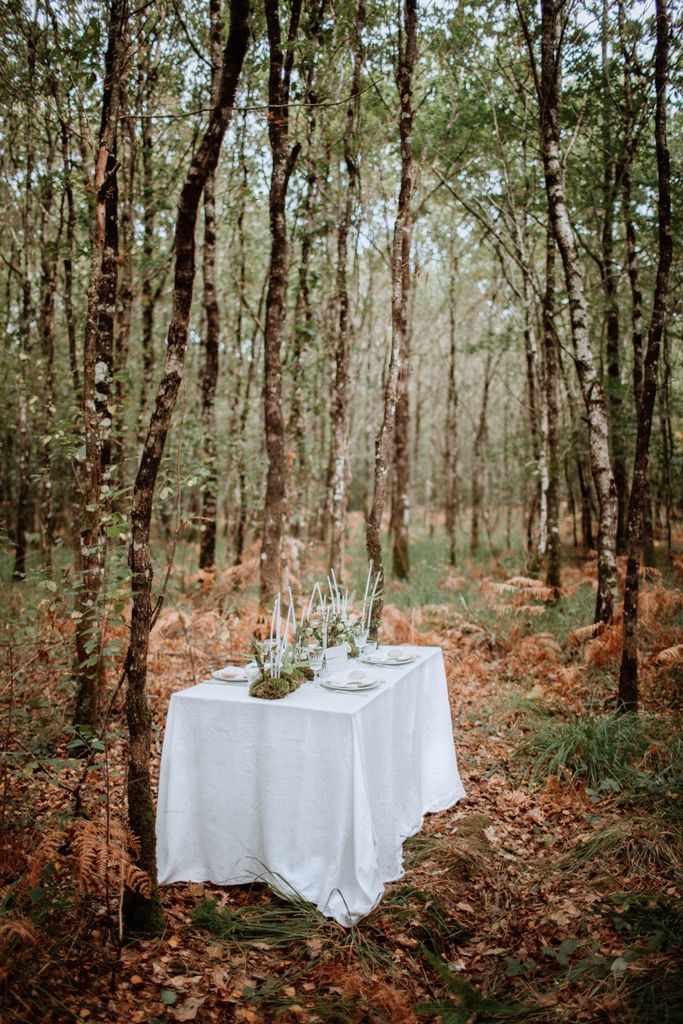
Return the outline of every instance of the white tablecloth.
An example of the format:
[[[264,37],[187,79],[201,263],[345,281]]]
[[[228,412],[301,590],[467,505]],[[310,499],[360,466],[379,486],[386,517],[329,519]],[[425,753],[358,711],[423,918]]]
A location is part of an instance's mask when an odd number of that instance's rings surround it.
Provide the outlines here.
[[[382,685],[364,693],[334,693],[307,683],[280,701],[249,698],[247,685],[206,682],[172,695],[162,752],[157,819],[159,881],[164,885],[179,881],[210,881],[219,885],[242,884],[261,878],[284,890],[294,890],[316,905],[322,913],[347,926],[369,912],[381,898],[385,883],[402,876],[402,842],[420,829],[425,813],[447,809],[465,795],[457,768],[442,652],[439,648],[414,647],[419,660],[405,667],[372,668]]]

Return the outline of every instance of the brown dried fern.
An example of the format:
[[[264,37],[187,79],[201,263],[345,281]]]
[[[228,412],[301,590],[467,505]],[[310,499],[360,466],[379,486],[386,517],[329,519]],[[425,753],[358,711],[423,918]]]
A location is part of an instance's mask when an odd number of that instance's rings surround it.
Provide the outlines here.
[[[652,660],[652,664],[664,668],[668,669],[679,665],[683,665],[683,644],[679,644],[660,651]]]
[[[76,819],[67,823],[64,831],[53,830],[45,834],[29,859],[20,890],[24,892],[37,888],[41,881],[44,869],[49,863],[55,866],[57,876],[66,876],[72,880],[77,891],[87,894],[100,894],[111,888],[119,889],[122,883],[146,897],[151,896],[151,883],[148,875],[136,866],[135,859],[139,854],[139,844],[126,825],[116,819],[111,819],[108,826],[103,822]]]
[[[566,641],[571,645],[578,644],[582,644],[602,633],[605,628],[605,622],[596,622],[591,624],[578,628],[570,632]]]

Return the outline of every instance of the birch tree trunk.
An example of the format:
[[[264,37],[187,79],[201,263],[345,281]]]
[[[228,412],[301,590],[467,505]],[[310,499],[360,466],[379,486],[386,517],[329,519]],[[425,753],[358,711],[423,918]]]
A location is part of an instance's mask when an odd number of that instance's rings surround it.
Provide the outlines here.
[[[596,371],[589,336],[587,307],[576,241],[567,206],[560,153],[560,93],[563,27],[567,15],[566,0],[542,0],[542,46],[539,91],[541,136],[547,200],[555,238],[562,258],[569,301],[575,364],[588,419],[591,462],[591,469],[598,499],[598,590],[595,619],[610,621],[618,596],[616,569],[617,497],[610,459],[608,426],[604,390]],[[534,61],[532,41],[525,26],[532,61]]]
[[[348,498],[347,491],[349,471],[349,299],[347,281],[347,254],[349,233],[359,197],[359,181],[357,143],[356,138],[360,107],[360,88],[363,53],[362,36],[365,24],[365,0],[359,0],[353,33],[354,59],[350,100],[347,108],[343,144],[347,181],[342,213],[337,232],[337,264],[336,273],[337,325],[334,356],[335,364],[331,414],[331,444],[328,471],[330,522],[330,541],[329,564],[339,580],[344,578],[344,546]]]
[[[670,163],[667,139],[667,93],[669,69],[670,23],[666,0],[656,0],[655,88],[656,92],[655,137],[658,178],[658,207],[659,253],[652,314],[645,357],[641,401],[639,406],[633,476],[628,512],[628,548],[623,615],[623,641],[619,680],[618,703],[622,711],[638,711],[638,605],[639,573],[643,539],[643,515],[647,486],[651,430],[657,387],[658,362],[662,337],[666,325],[669,278],[673,249],[671,218]]]
[[[299,152],[298,144],[289,149],[289,94],[301,9],[303,0],[292,0],[287,38],[283,48],[278,0],[264,0],[269,47],[268,130],[272,159],[269,205],[271,241],[269,284],[267,292],[264,355],[264,404],[265,438],[268,463],[260,561],[260,600],[267,604],[282,587],[283,559],[283,528],[285,516],[286,475],[285,431],[282,404],[282,339],[285,316],[288,261],[288,244],[285,205],[289,179]]]
[[[201,380],[201,414],[204,475],[202,497],[199,564],[200,569],[214,568],[215,563],[217,499],[217,481],[216,420],[214,407],[219,367],[220,313],[217,296],[215,274],[216,248],[215,175],[213,171],[207,177],[204,193],[203,297],[205,321],[204,356]],[[211,104],[216,103],[221,71],[221,0],[209,0],[211,77]]]
[[[112,425],[111,394],[118,251],[116,142],[120,109],[128,11],[127,0],[111,0],[99,143],[94,176],[95,216],[83,352],[83,416],[86,459],[80,512],[79,587],[77,602],[78,617],[75,631],[77,690],[74,723],[96,729],[104,690],[103,635],[101,602],[106,558],[106,513],[110,500],[111,429]]]
[[[407,326],[408,282],[412,222],[411,215],[411,203],[414,186],[414,172],[412,146],[412,133],[414,113],[412,106],[413,73],[417,59],[417,0],[404,0],[402,7],[402,20],[399,26],[396,78],[400,106],[399,123],[401,158],[401,177],[396,218],[394,225],[391,261],[391,307],[392,321],[391,350],[384,394],[383,416],[375,444],[374,491],[366,528],[366,547],[368,559],[380,575],[379,599],[373,607],[372,634],[376,635],[383,606],[384,568],[380,532],[386,498],[387,482],[390,466],[401,360]]]
[[[151,714],[146,697],[147,661],[150,631],[163,599],[163,593],[152,609],[153,570],[150,549],[150,528],[155,487],[172,415],[183,376],[195,274],[195,232],[199,206],[207,178],[216,168],[224,135],[230,119],[249,37],[250,0],[230,0],[230,32],[223,54],[218,97],[181,191],[174,237],[175,264],[172,312],[167,338],[165,363],[136,476],[131,513],[131,540],[129,552],[133,600],[130,639],[126,660],[128,682],[126,704],[129,738],[128,767],[128,807],[131,830],[141,839],[139,866],[148,872],[154,884],[151,900],[132,890],[126,890],[124,909],[127,928],[132,931],[157,932],[163,927],[163,916],[156,886],[156,854],[153,802],[150,781]]]
[[[546,497],[547,519],[547,558],[546,583],[558,589],[561,584],[561,554],[559,522],[560,469],[559,448],[559,416],[557,387],[558,379],[557,339],[554,319],[555,309],[555,258],[556,248],[551,226],[548,224],[546,247],[546,278],[543,305],[543,345],[545,402],[547,421],[546,439],[547,449],[546,465],[547,469],[547,488]]]
[[[458,402],[457,357],[455,275],[457,267],[455,257],[452,258],[451,277],[448,292],[449,327],[449,363],[446,420],[445,458],[446,485],[445,489],[446,505],[445,509],[446,531],[449,544],[449,564],[455,566],[457,562],[458,470]]]
[[[619,323],[618,282],[614,256],[614,215],[618,184],[612,131],[611,86],[608,61],[609,27],[607,0],[603,0],[601,72],[603,87],[602,138],[603,162],[603,208],[601,242],[600,271],[604,297],[607,374],[606,386],[612,461],[617,499],[617,521],[616,538],[617,552],[624,553],[626,544],[626,510],[628,499],[628,480],[626,471],[623,414],[623,389],[621,379],[621,347]]]

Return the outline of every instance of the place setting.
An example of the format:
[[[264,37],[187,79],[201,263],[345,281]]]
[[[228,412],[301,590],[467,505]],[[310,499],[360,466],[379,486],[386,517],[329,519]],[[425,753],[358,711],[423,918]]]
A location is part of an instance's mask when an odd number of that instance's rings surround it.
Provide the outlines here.
[[[415,658],[401,650],[393,652],[391,648],[377,649],[377,641],[369,637],[373,609],[381,578],[370,562],[360,611],[353,609],[353,597],[345,587],[343,593],[332,569],[323,586],[316,582],[308,599],[302,602],[301,612],[297,614],[292,590],[288,587],[288,608],[284,618],[282,596],[279,592],[274,601],[269,634],[265,639],[252,637],[251,648],[252,661],[245,665],[228,665],[214,669],[205,683],[248,686],[249,697],[265,700],[283,700],[305,683],[313,683],[316,688],[328,691],[360,693],[377,687],[382,680],[357,664],[349,668],[349,662],[364,661],[369,665],[402,665],[410,663]]]
[[[360,669],[352,669],[345,672],[334,672],[320,680],[320,686],[324,689],[340,692],[358,693],[377,688],[381,681],[375,676],[371,675]]]
[[[417,660],[420,655],[402,648],[384,647],[375,647],[373,648],[366,648],[363,652],[360,659],[363,663],[377,667],[400,667],[411,664]]]

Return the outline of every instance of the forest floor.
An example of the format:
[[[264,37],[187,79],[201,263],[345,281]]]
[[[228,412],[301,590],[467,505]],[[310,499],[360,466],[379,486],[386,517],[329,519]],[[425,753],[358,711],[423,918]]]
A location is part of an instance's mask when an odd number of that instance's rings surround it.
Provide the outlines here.
[[[426,535],[415,545],[412,583],[389,585],[383,624],[384,642],[439,644],[444,649],[459,766],[468,797],[448,811],[428,816],[420,833],[405,843],[405,875],[387,886],[379,908],[349,931],[326,919],[308,904],[284,901],[262,885],[228,888],[181,883],[161,890],[168,930],[156,940],[119,941],[120,858],[104,838],[125,815],[125,721],[121,693],[116,697],[105,740],[90,760],[78,757],[78,739],[69,728],[72,621],[58,589],[13,590],[7,606],[2,778],[0,833],[0,1004],[2,1020],[39,1024],[46,1021],[135,1022],[318,1022],[383,1024],[436,1018],[455,1023],[508,1021],[673,1023],[683,1020],[680,779],[681,773],[680,705],[683,641],[682,561],[645,574],[641,601],[642,711],[638,718],[613,714],[621,634],[619,621],[598,635],[589,629],[594,603],[595,561],[577,559],[563,570],[562,599],[553,604],[544,588],[515,575],[515,555],[444,571],[444,545]],[[156,729],[153,757],[156,781],[166,710],[171,693],[203,679],[211,668],[245,652],[260,615],[249,587],[256,567],[254,551],[243,567],[211,576],[180,569],[151,641],[149,691]],[[111,656],[120,658],[125,626],[110,629]],[[316,573],[309,553],[303,580]],[[361,571],[363,556],[359,546],[353,568]]]

